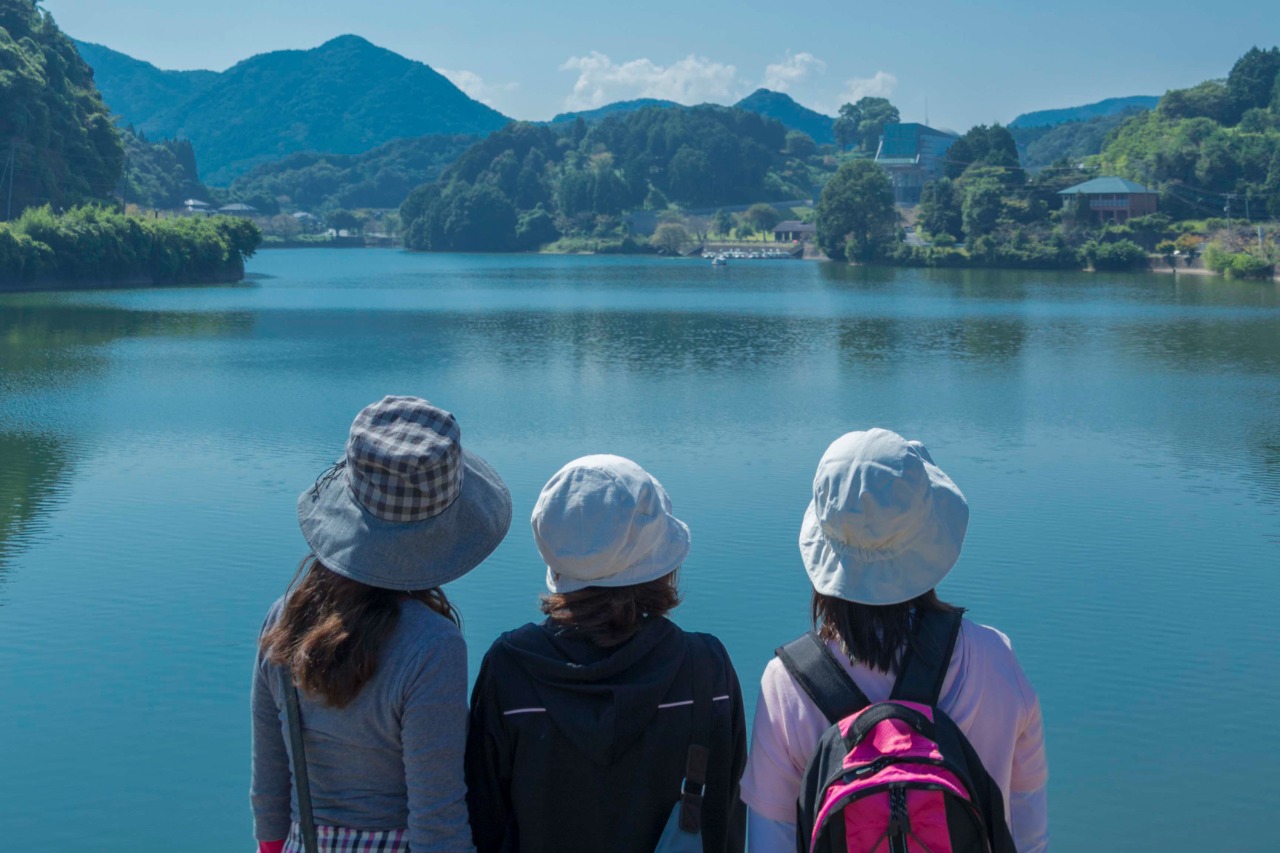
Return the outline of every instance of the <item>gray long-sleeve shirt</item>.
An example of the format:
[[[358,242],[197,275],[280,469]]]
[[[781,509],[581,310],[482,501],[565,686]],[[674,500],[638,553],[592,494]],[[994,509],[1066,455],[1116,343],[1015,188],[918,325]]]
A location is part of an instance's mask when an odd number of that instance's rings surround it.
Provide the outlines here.
[[[384,644],[377,671],[353,701],[342,709],[328,707],[315,699],[300,694],[300,707],[315,819],[320,824],[370,830],[409,828],[412,853],[473,851],[465,801],[464,758],[468,706],[466,692],[466,644],[456,626],[419,602],[405,601],[396,627]],[[284,839],[298,814],[293,790],[285,707],[278,668],[257,657],[252,688],[253,731],[251,800],[258,840]],[[274,623],[283,606],[283,598],[271,608],[263,628]]]

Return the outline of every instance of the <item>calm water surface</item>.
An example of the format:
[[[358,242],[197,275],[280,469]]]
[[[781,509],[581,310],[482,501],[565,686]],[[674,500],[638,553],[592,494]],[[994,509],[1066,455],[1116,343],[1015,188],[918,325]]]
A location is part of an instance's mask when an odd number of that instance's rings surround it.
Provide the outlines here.
[[[695,535],[677,620],[724,638],[754,707],[755,683],[773,648],[805,628],[809,591],[795,544],[813,470],[827,444],[845,430],[880,424],[922,441],[969,497],[973,514],[963,558],[942,591],[1009,635],[1042,699],[1049,740],[1051,824],[1057,850],[1248,850],[1268,846],[1279,745],[1267,734],[1280,710],[1280,571],[1280,297],[1275,286],[1190,278],[893,271],[786,262],[710,266],[700,262],[591,258],[416,256],[391,252],[275,251],[251,261],[252,282],[230,288],[0,296],[0,824],[4,850],[223,851],[249,848],[247,687],[259,621],[306,551],[294,519],[294,498],[340,451],[353,414],[385,393],[420,394],[457,412],[467,446],[487,457],[509,481],[517,509],[512,534],[488,563],[449,589],[463,612],[473,665],[497,633],[533,617],[543,575],[526,521],[541,483],[570,457],[604,451],[632,456],[661,478]]]

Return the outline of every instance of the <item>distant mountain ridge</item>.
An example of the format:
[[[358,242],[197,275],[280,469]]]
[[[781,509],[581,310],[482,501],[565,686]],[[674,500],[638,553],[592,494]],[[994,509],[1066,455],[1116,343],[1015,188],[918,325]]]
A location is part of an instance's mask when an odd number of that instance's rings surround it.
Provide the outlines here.
[[[664,108],[681,107],[677,102],[662,99],[646,98],[636,99],[611,103],[595,109],[580,111],[559,113],[546,123],[552,125],[570,123],[581,117],[589,124],[594,124],[611,115],[633,112],[637,110],[652,107]]]
[[[1154,109],[1160,100],[1159,96],[1130,96],[1105,99],[1098,102],[1076,107],[1038,111],[1022,114],[1009,123],[1009,128],[1028,127],[1044,127],[1114,115],[1131,109],[1146,110]]]
[[[73,43],[81,56],[94,71],[95,82],[109,109],[126,124],[136,124],[194,96],[213,83],[219,76],[218,72],[202,70],[182,71],[168,71],[101,45],[72,39]]]
[[[252,57],[223,72],[167,72],[109,49],[85,45],[100,67],[88,59],[109,108],[150,137],[186,138],[195,146],[204,182],[221,186],[259,164],[302,151],[322,151],[337,154],[359,154],[396,139],[443,134],[483,135],[507,125],[509,118],[471,98],[435,70],[352,35],[338,37],[314,49],[277,51]]]
[[[833,118],[803,106],[786,94],[762,88],[736,103],[736,107],[777,120],[789,129],[801,131],[808,134],[818,144],[834,144]]]

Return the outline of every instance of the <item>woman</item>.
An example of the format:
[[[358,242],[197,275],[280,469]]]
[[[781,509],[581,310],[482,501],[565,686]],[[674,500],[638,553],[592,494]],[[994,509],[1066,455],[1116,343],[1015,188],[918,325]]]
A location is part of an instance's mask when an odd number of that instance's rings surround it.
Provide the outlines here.
[[[303,534],[312,551],[294,587],[270,609],[261,635],[252,691],[253,727],[252,805],[260,851],[311,853],[305,804],[313,805],[317,853],[366,850],[384,853],[472,850],[465,804],[466,651],[455,611],[440,587],[468,572],[489,556],[508,532],[511,514],[510,496],[500,477],[481,458],[462,450],[458,425],[451,414],[414,397],[387,397],[363,410],[352,425],[344,458],[298,498],[298,514]],[[300,718],[301,756],[291,747],[290,702],[295,698]],[[309,796],[298,797],[296,783],[309,782]]]
[[[1039,703],[1004,634],[959,617],[959,611],[937,597],[935,587],[957,562],[969,518],[965,496],[934,463],[923,446],[882,429],[847,434],[833,443],[821,459],[800,536],[800,553],[813,586],[812,616],[818,635],[841,668],[872,704],[889,698],[905,656],[917,652],[914,626],[949,616],[960,626],[951,657],[939,659],[938,676],[945,672],[936,704],[964,733],[1001,795],[1015,846],[1021,852],[1047,850],[1046,762]],[[831,723],[808,692],[808,685],[798,685],[781,657],[770,661],[763,676],[753,729],[751,753],[741,786],[748,809],[752,853],[797,850],[797,803],[807,765]]]
[[[744,844],[745,814],[740,805],[737,785],[745,760],[745,729],[740,687],[726,651],[713,636],[684,632],[666,617],[679,603],[676,575],[690,548],[689,528],[671,514],[671,502],[659,482],[632,461],[615,456],[582,457],[561,469],[543,488],[531,517],[535,540],[547,567],[547,594],[540,603],[547,620],[502,635],[486,654],[473,694],[466,764],[471,823],[477,851],[652,853],[657,850],[741,851]]]

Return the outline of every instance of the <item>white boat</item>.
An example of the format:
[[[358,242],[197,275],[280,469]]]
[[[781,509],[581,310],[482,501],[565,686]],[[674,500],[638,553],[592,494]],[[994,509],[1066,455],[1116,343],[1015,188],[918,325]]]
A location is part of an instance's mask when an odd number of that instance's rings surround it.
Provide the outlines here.
[[[712,266],[726,266],[728,262],[726,257],[723,255],[716,255],[712,260]]]

